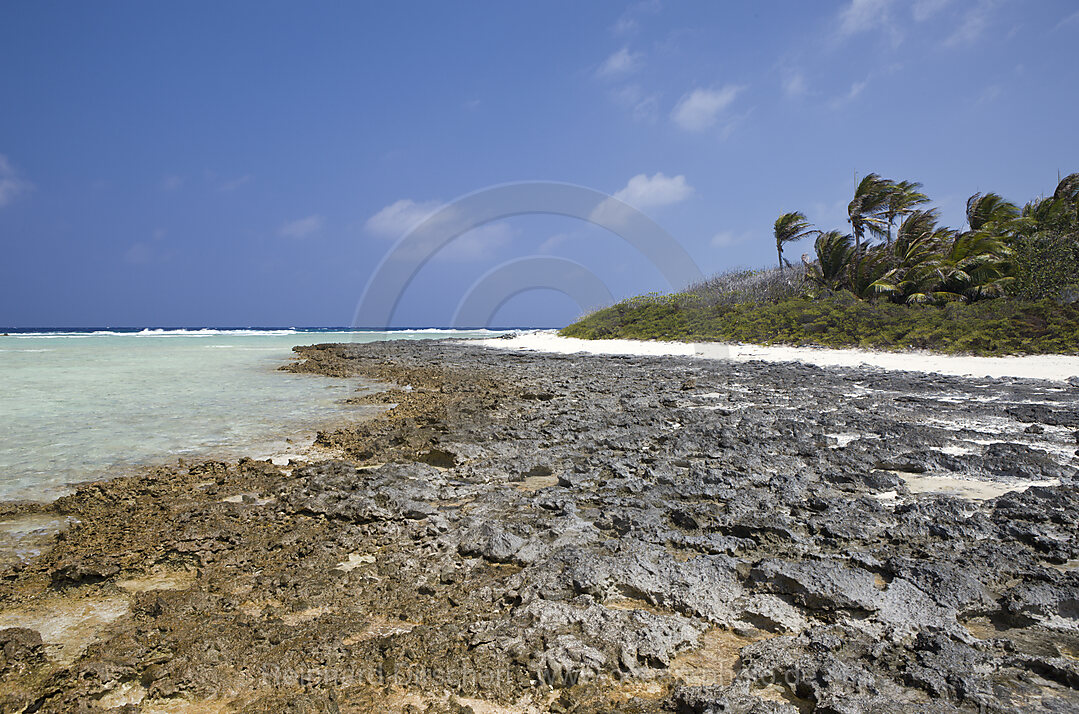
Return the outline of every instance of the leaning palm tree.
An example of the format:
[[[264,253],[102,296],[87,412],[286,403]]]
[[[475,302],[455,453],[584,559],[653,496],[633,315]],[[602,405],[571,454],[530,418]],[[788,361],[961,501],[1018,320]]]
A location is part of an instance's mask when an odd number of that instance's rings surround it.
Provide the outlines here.
[[[894,263],[885,245],[865,247],[861,253],[853,252],[848,270],[847,286],[850,291],[863,300],[871,300],[890,291],[886,289],[886,284],[892,273]]]
[[[944,268],[941,292],[965,301],[971,301],[1002,295],[1009,283],[1013,282],[1009,262],[1013,254],[1006,237],[997,236],[986,230],[975,230],[954,234],[950,242],[945,245],[941,261]]]
[[[1063,213],[1067,216],[1066,229],[1072,232],[1079,231],[1079,173],[1073,173],[1061,180],[1054,194],[1054,199],[1065,207]]]
[[[1023,217],[1030,219],[1033,225],[1029,226],[1030,232],[1041,231],[1050,231],[1066,233],[1079,232],[1079,174],[1071,174],[1060,181],[1052,197],[1035,199],[1026,205],[1022,212]]]
[[[783,249],[785,244],[799,240],[819,232],[811,228],[804,214],[800,212],[792,212],[781,215],[774,223],[774,233],[780,269],[791,264],[783,258]]]
[[[1051,197],[1039,197],[1028,202],[1022,210],[1022,216],[1032,222],[1035,231],[1040,231],[1050,229],[1060,222],[1063,216],[1061,210],[1062,204]]]
[[[881,235],[885,235],[886,222],[882,215],[887,206],[889,197],[894,185],[892,181],[885,179],[874,173],[869,173],[858,183],[853,200],[848,204],[848,221],[851,225],[854,238],[854,251],[861,252],[863,239],[866,231]]]
[[[1079,204],[1079,173],[1073,173],[1063,178],[1059,183],[1057,188],[1054,193],[1054,198],[1065,202],[1074,206]]]
[[[1004,199],[1000,195],[993,193],[976,193],[968,199],[966,207],[966,215],[969,228],[974,232],[992,226],[1004,228],[1013,221],[1020,218],[1020,211],[1014,204]]]
[[[813,281],[830,290],[838,290],[846,285],[849,265],[854,252],[850,235],[845,235],[837,230],[819,233],[814,245],[817,261],[809,266],[809,276]]]
[[[922,184],[918,182],[904,181],[895,182],[889,191],[883,213],[883,217],[887,222],[887,244],[892,244],[892,230],[896,220],[900,217],[910,214],[918,206],[929,202],[928,196],[920,191]]]

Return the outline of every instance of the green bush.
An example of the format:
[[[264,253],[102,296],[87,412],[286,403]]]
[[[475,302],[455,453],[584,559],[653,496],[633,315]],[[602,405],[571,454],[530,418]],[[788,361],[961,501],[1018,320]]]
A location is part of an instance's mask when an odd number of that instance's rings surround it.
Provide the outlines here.
[[[1049,299],[1035,302],[1004,299],[942,305],[906,306],[883,301],[867,302],[836,296],[822,299],[794,298],[772,303],[720,304],[688,309],[672,298],[638,298],[599,311],[562,330],[561,335],[591,339],[617,338],[741,342],[771,344],[811,345],[895,350],[922,349],[951,353],[968,353],[986,355],[1056,353],[1079,353],[1079,305],[1063,305]]]
[[[1013,272],[1015,279],[1011,292],[1022,299],[1035,300],[1046,298],[1060,299],[1066,297],[1079,286],[1079,242],[1074,234],[1040,232],[1032,235],[1017,238],[1014,243]]]

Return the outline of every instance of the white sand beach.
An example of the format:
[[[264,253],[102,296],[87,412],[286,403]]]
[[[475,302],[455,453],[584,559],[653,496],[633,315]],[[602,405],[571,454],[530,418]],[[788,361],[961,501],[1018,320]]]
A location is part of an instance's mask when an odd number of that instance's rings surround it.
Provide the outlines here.
[[[714,342],[695,343],[617,339],[596,340],[562,337],[552,330],[522,333],[511,337],[478,340],[480,344],[493,348],[515,350],[528,350],[567,354],[585,353],[589,354],[659,356],[693,356],[710,359],[739,361],[800,362],[825,367],[847,367],[870,366],[891,370],[935,373],[955,376],[1028,378],[1064,382],[1073,377],[1079,378],[1079,355],[1037,355],[994,357],[940,354],[920,351],[900,352],[887,352],[852,349],[758,345]]]

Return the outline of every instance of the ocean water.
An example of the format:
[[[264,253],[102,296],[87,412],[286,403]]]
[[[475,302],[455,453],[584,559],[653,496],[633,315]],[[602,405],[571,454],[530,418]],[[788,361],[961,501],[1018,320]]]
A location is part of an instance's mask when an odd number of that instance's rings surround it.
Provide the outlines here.
[[[341,401],[367,385],[363,380],[292,374],[276,370],[290,358],[292,346],[320,342],[491,336],[489,331],[407,331],[373,332],[318,330],[203,330],[120,331],[14,333],[0,337],[0,500],[50,500],[71,491],[76,483],[122,474],[146,464],[175,464],[178,458],[208,456],[265,458],[293,447],[286,439],[309,443],[317,429],[328,422],[367,416],[373,408],[341,405]]]

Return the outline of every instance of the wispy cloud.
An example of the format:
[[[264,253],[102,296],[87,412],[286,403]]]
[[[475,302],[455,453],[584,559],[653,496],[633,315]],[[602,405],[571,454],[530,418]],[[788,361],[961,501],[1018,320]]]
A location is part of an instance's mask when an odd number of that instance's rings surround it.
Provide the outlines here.
[[[722,112],[730,106],[744,87],[733,85],[728,85],[718,89],[709,89],[699,88],[683,96],[673,109],[671,116],[676,125],[687,131],[702,131],[714,125]]]
[[[841,36],[849,36],[886,26],[890,21],[890,7],[893,0],[851,0],[849,4],[840,11],[838,31]]]
[[[657,13],[662,9],[662,3],[658,0],[641,0],[628,6],[614,24],[611,29],[614,34],[622,36],[633,35],[640,30],[641,21],[644,16]]]
[[[385,239],[394,240],[401,238],[423,225],[421,232],[413,232],[410,237],[412,252],[401,257],[406,259],[427,258],[457,262],[466,262],[489,258],[511,241],[515,234],[513,227],[506,222],[494,222],[475,226],[468,216],[451,207],[440,211],[445,205],[439,200],[419,201],[405,198],[389,204],[367,219],[364,226],[368,233]],[[423,223],[434,215],[438,210],[438,221]],[[452,235],[457,236],[446,245],[442,245],[445,238]]]
[[[981,105],[991,103],[1001,96],[1004,90],[1000,84],[992,84],[985,87],[976,101],[976,104]]]
[[[640,53],[632,53],[626,46],[609,55],[596,71],[596,75],[601,78],[612,78],[626,75],[634,71],[639,68],[642,56]]]
[[[230,192],[234,191],[250,182],[253,177],[249,174],[245,174],[245,175],[229,180],[222,182],[217,189],[222,192]]]
[[[981,37],[990,24],[992,9],[992,2],[981,2],[966,13],[961,23],[949,37],[945,40],[944,45],[950,48],[957,48],[972,45]]]
[[[846,93],[838,97],[833,98],[828,105],[833,109],[838,109],[855,100],[864,90],[868,86],[869,80],[868,77],[864,80],[853,82]]]
[[[0,208],[8,205],[33,189],[33,185],[18,172],[5,155],[0,154]]]
[[[305,238],[313,235],[321,231],[324,225],[324,218],[320,215],[315,214],[286,223],[278,230],[281,236],[292,238]]]
[[[913,5],[912,10],[913,19],[917,22],[923,22],[935,16],[951,4],[952,0],[916,0]]]
[[[904,39],[903,25],[892,15],[894,0],[851,0],[838,14],[834,41],[841,41],[856,35],[873,31],[882,33],[889,38],[893,48],[899,46]]]
[[[1056,24],[1053,31],[1059,30],[1064,27],[1072,24],[1079,23],[1079,11],[1076,11],[1065,17]]]
[[[494,222],[477,227],[459,236],[444,247],[436,254],[435,258],[449,261],[464,262],[489,259],[499,250],[510,242],[516,233],[510,224],[502,222]]]
[[[789,68],[783,71],[781,82],[782,89],[785,96],[789,98],[794,98],[806,95],[808,92],[808,88],[805,76],[801,70]]]
[[[401,199],[383,208],[365,222],[365,229],[371,233],[386,238],[396,239],[401,237],[437,210],[443,203],[439,201],[416,202],[411,199]]]
[[[562,232],[555,234],[549,237],[540,244],[536,252],[545,254],[550,253],[559,246],[571,240],[571,234]]]
[[[165,249],[164,242],[166,232],[162,227],[153,231],[150,239],[136,242],[130,245],[123,255],[124,261],[133,265],[144,265],[165,262],[173,256]]]
[[[726,248],[741,244],[748,243],[753,239],[754,235],[751,231],[736,233],[732,231],[720,231],[712,237],[710,242],[712,246],[720,248]]]
[[[162,191],[170,192],[175,191],[182,187],[185,181],[185,180],[182,176],[170,174],[163,176],[160,182],[160,187]]]
[[[637,120],[653,121],[657,118],[659,105],[659,95],[646,93],[638,84],[631,84],[612,91],[611,95],[616,102],[629,110]]]

